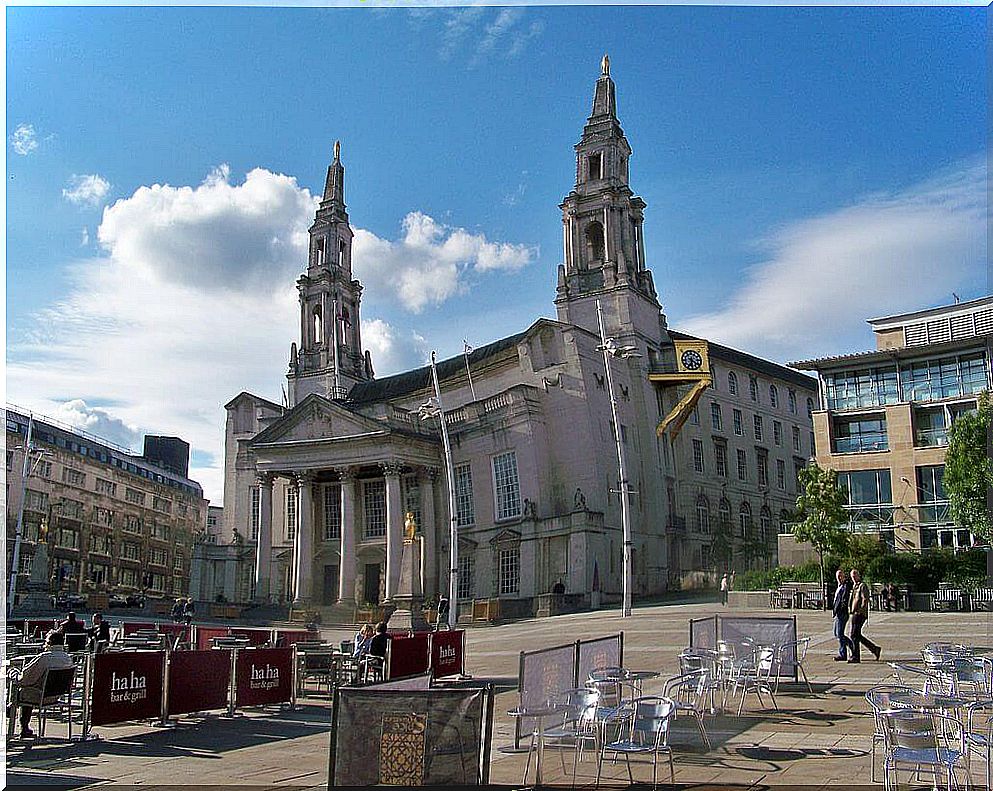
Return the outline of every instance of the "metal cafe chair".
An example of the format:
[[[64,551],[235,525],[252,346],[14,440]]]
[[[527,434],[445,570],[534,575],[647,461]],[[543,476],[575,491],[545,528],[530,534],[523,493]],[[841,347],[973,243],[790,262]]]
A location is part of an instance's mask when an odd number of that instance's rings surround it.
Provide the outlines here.
[[[888,662],[899,685],[921,690],[925,692],[936,691],[946,691],[946,685],[938,670],[908,663]]]
[[[870,782],[876,783],[876,749],[878,744],[882,744],[884,740],[883,725],[881,714],[892,709],[890,694],[897,692],[909,692],[913,690],[909,687],[902,685],[879,685],[871,688],[866,692],[865,698],[871,709],[874,719],[874,730],[871,743],[870,764]]]
[[[946,788],[958,787],[955,777],[955,769],[961,767],[966,770],[966,779],[969,786],[968,766],[966,760],[965,732],[960,722],[952,717],[942,714],[903,709],[880,712],[883,729],[884,743],[884,787],[888,790],[898,788],[898,772],[902,764],[913,769],[919,774],[923,771],[930,770],[934,777],[934,786],[939,788],[939,780],[943,774],[947,781]]]
[[[677,714],[681,712],[686,712],[693,716],[702,739],[707,751],[711,750],[712,746],[706,731],[703,717],[704,711],[704,703],[708,690],[709,673],[705,668],[673,677],[666,681],[663,694],[674,702]]]
[[[966,762],[970,778],[972,774],[972,755],[977,754],[983,756],[986,762],[986,785],[987,789],[993,788],[991,766],[991,758],[993,758],[993,700],[986,700],[973,703],[969,706],[969,710],[965,734]]]
[[[777,651],[772,647],[764,647],[759,649],[751,656],[738,661],[733,678],[734,684],[731,694],[732,701],[740,687],[741,693],[737,714],[741,716],[746,693],[754,692],[760,703],[765,706],[762,696],[763,691],[768,693],[775,708],[779,709],[771,677]]]
[[[803,665],[809,646],[811,638],[806,635],[797,640],[785,643],[776,648],[776,672],[775,691],[779,692],[779,683],[785,668],[788,673],[794,669],[798,670],[807,686],[809,693],[813,694],[813,690],[806,673]]]
[[[578,764],[582,757],[585,743],[592,740],[595,748],[599,745],[599,723],[596,715],[600,707],[600,693],[594,688],[580,688],[566,691],[562,697],[566,706],[561,724],[544,729],[543,738],[553,741],[561,747],[563,742],[574,745],[573,788],[575,786]],[[564,754],[559,750],[563,774],[566,770]]]
[[[625,756],[630,782],[634,783],[630,760],[632,754],[651,754],[653,759],[653,789],[657,789],[657,766],[659,753],[667,753],[670,769],[670,782],[674,784],[674,770],[672,750],[668,743],[668,739],[671,723],[675,715],[676,707],[672,700],[662,697],[640,697],[631,702],[632,714],[629,720],[630,726],[617,740],[605,744],[601,747],[595,787],[599,786],[604,755],[606,751]]]
[[[39,722],[39,736],[44,736],[48,711],[55,708],[65,711],[70,740],[72,735],[72,692],[76,667],[65,669],[49,669],[44,672],[37,693],[34,688],[22,689],[17,683],[13,686],[8,718],[7,738],[8,744],[13,736],[15,723],[21,704],[27,704],[33,706]]]

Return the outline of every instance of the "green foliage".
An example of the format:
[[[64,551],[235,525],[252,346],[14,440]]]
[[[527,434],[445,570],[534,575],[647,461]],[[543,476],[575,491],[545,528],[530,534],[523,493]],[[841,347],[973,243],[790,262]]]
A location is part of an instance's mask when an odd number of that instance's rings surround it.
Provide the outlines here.
[[[993,462],[988,451],[990,434],[993,423],[993,404],[988,391],[980,395],[977,413],[964,415],[956,419],[949,432],[949,445],[946,453],[943,485],[950,504],[951,515],[956,524],[971,531],[976,536],[988,540],[993,539],[993,518],[989,512],[987,496],[993,485]]]
[[[815,561],[810,562],[799,566],[780,566],[767,570],[753,570],[737,575],[735,584],[738,589],[747,590],[765,590],[778,587],[786,582],[818,582],[820,572],[819,563]]]
[[[847,532],[843,527],[848,521],[845,509],[846,494],[838,485],[836,471],[819,467],[815,462],[800,470],[799,479],[800,494],[797,499],[797,514],[800,520],[796,523],[795,532],[797,540],[809,542],[818,553],[842,550],[846,544]]]

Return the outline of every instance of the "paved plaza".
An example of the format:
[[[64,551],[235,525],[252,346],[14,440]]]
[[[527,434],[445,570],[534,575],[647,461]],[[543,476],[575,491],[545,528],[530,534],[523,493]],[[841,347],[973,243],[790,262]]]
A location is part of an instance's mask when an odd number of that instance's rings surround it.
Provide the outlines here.
[[[679,718],[672,736],[676,782],[704,788],[715,782],[745,788],[800,786],[837,789],[868,784],[871,722],[862,693],[870,686],[892,678],[886,661],[915,660],[924,641],[936,640],[993,645],[993,615],[982,613],[873,613],[866,631],[884,649],[880,663],[870,658],[857,666],[831,661],[835,647],[829,613],[797,611],[798,631],[812,637],[806,667],[816,694],[792,685],[781,687],[779,711],[761,710],[750,695],[742,717],[719,716],[706,719],[713,750],[706,753],[691,719]],[[95,729],[101,740],[69,744],[54,738],[13,744],[7,755],[8,784],[130,785],[273,785],[310,788],[326,783],[329,741],[330,705],[326,699],[303,698],[295,711],[268,710],[232,718],[217,716],[181,718],[176,725],[166,728],[128,725]],[[624,622],[614,610],[468,629],[467,636],[467,670],[477,680],[491,680],[497,688],[491,782],[520,785],[526,754],[512,751],[514,722],[505,712],[517,705],[517,671],[521,652],[624,631],[624,663],[627,668],[661,671],[661,680],[678,672],[677,654],[688,643],[688,620],[722,611],[718,604],[694,604],[638,608]],[[566,753],[566,774],[555,750],[548,749],[545,758],[545,783],[570,784],[572,752]],[[627,782],[624,764],[604,764],[604,781]],[[579,784],[592,785],[596,762],[589,758],[580,763]],[[323,637],[336,641],[352,637],[350,630],[323,629]],[[650,782],[651,766],[635,765],[635,778]],[[48,737],[66,734],[60,723],[50,723]],[[661,682],[646,682],[646,695],[660,690]],[[981,764],[976,766],[977,782],[983,777]],[[752,609],[741,614],[762,615]]]

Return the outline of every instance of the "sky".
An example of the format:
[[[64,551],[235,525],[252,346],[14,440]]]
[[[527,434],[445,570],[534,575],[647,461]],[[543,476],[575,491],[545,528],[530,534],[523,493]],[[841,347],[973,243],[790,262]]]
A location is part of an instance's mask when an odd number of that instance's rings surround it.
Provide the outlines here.
[[[631,186],[646,202],[645,251],[670,326],[782,362],[871,348],[865,319],[988,294],[986,10],[975,8],[757,8],[655,7],[289,8],[6,8],[6,398],[136,450],[144,433],[180,435],[193,445],[191,473],[215,505],[222,500],[224,404],[243,390],[280,402],[290,347],[300,331],[294,279],[305,269],[307,233],[336,139],[341,141],[347,205],[355,234],[354,273],[363,282],[362,333],[379,377],[422,364],[433,348],[444,357],[522,330],[540,316],[554,316],[555,267],[562,261],[560,202],[574,185],[574,156],[604,52],[610,54],[620,120],[632,147]]]

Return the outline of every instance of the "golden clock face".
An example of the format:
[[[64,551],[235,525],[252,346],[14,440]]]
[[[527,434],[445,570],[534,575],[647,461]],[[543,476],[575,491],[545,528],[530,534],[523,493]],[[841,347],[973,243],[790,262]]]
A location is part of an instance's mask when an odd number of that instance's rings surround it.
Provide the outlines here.
[[[690,349],[683,352],[680,358],[681,363],[684,368],[688,370],[696,370],[700,369],[703,363],[702,355],[695,350]]]

